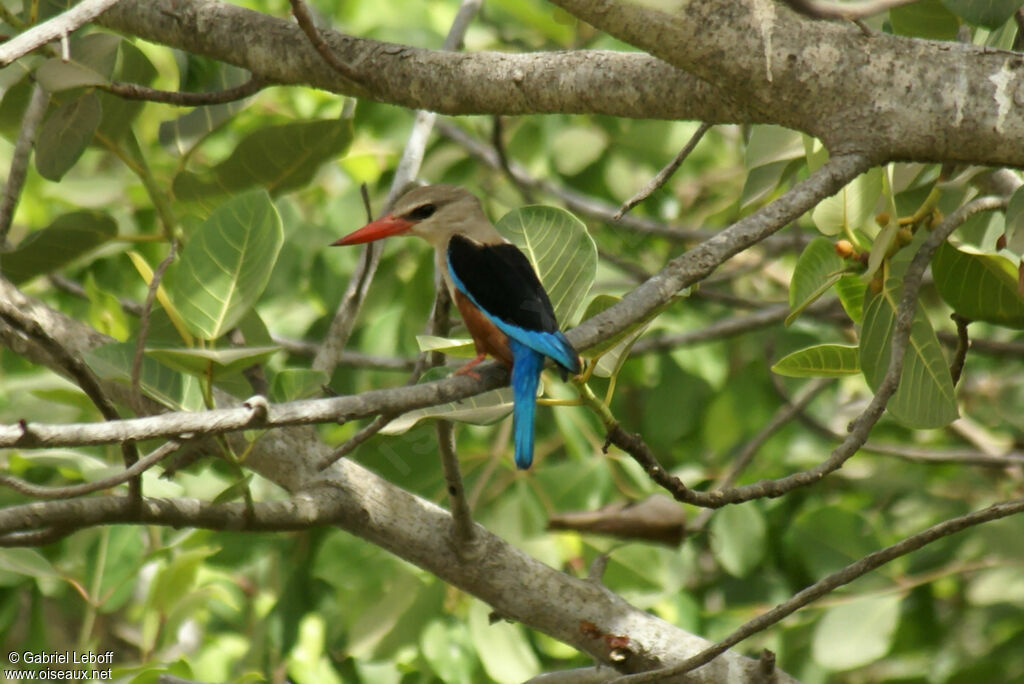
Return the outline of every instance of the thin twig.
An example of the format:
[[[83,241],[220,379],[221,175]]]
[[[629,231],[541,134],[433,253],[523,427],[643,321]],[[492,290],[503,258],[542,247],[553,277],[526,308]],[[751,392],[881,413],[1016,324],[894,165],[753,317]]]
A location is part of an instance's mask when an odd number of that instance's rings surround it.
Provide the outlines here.
[[[752,439],[747,442],[734,460],[728,472],[715,483],[714,490],[721,490],[731,487],[752,461],[757,452],[769,438],[792,420],[797,419],[815,397],[830,384],[831,379],[820,378],[808,383],[785,405],[779,408],[771,419]],[[712,509],[703,509],[687,528],[689,534],[703,529],[712,516]]]
[[[32,93],[24,114],[12,157],[10,169],[0,200],[0,259],[6,248],[8,235],[25,181],[30,157],[38,129],[49,102],[49,94],[37,82],[33,88]]]
[[[499,167],[505,175],[517,189],[521,195],[524,201],[530,204],[534,203],[533,193],[528,185],[520,182],[518,176],[512,172],[507,155],[504,142],[503,127],[503,118],[499,115],[492,116],[492,129],[491,142],[499,164]]]
[[[999,503],[984,509],[948,520],[930,527],[899,542],[874,552],[821,579],[765,613],[747,622],[724,639],[701,652],[670,668],[617,678],[613,681],[618,684],[637,684],[662,681],[677,681],[682,675],[707,663],[738,643],[780,621],[794,612],[836,589],[900,557],[908,554],[938,540],[977,525],[1024,512],[1024,499]]]
[[[72,8],[20,34],[0,46],[0,68],[5,67],[13,61],[46,44],[69,34],[97,17],[120,0],[82,0]]]
[[[313,46],[327,64],[349,81],[362,86],[363,80],[360,74],[350,65],[340,60],[326,43],[316,26],[303,0],[289,0],[292,10],[297,22]]]
[[[128,100],[139,100],[163,103],[186,107],[194,107],[229,103],[249,97],[271,84],[257,76],[253,76],[246,82],[231,88],[209,92],[184,92],[160,90],[131,83],[115,82],[99,85],[101,89]]]
[[[473,539],[475,529],[468,504],[455,445],[453,423],[449,420],[437,420],[435,426],[442,466],[452,515],[455,547],[460,555],[467,550]]]
[[[627,433],[617,422],[608,429],[607,440],[630,454],[645,470],[650,477],[680,501],[698,506],[714,508],[762,497],[778,497],[794,489],[812,484],[841,467],[866,441],[871,430],[884,411],[890,397],[895,393],[900,381],[918,294],[925,269],[931,256],[941,243],[966,220],[977,213],[1005,207],[1005,198],[983,197],[970,202],[951,214],[936,227],[918,250],[904,276],[903,291],[895,317],[895,323],[890,345],[890,362],[885,375],[868,407],[853,421],[849,434],[824,462],[808,470],[773,480],[766,480],[735,488],[709,492],[694,491],[664,469],[654,454],[639,435]]]
[[[364,249],[358,265],[341,299],[322,347],[313,360],[312,367],[331,375],[350,335],[377,268],[382,250],[378,244],[370,242]],[[401,193],[419,174],[427,141],[436,119],[436,113],[417,111],[411,131],[396,169],[383,211],[387,212]],[[479,10],[480,0],[463,0],[444,43],[444,49],[455,49],[461,42],[470,19]],[[291,0],[294,8],[301,0]]]
[[[535,178],[528,173],[525,168],[509,159],[508,168],[518,186],[543,192],[558,198],[569,209],[586,217],[611,223],[617,210],[615,205],[567,188],[547,180]],[[714,236],[715,232],[694,228],[674,227],[646,217],[638,217],[627,215],[617,224],[635,231],[684,242],[704,240]],[[461,146],[479,161],[496,170],[502,170],[501,162],[492,146],[476,139],[456,124],[446,119],[437,122],[437,132]]]
[[[656,190],[664,185],[678,169],[693,150],[707,131],[713,126],[707,123],[702,123],[698,129],[671,162],[656,174],[654,178],[632,197],[624,203],[613,216],[613,220],[618,221],[635,206],[645,200]]]
[[[147,295],[142,307],[135,349],[132,362],[130,380],[132,403],[136,412],[141,413],[141,392],[140,387],[141,371],[150,321],[150,316],[153,304],[164,273],[175,258],[177,246],[175,240],[171,240],[169,252],[155,270],[148,286]]]
[[[0,476],[0,486],[6,486],[18,492],[35,498],[48,499],[70,499],[117,486],[141,474],[174,452],[182,446],[182,441],[171,440],[144,457],[140,459],[120,473],[91,482],[75,485],[59,487],[48,487],[31,484],[10,476]]]

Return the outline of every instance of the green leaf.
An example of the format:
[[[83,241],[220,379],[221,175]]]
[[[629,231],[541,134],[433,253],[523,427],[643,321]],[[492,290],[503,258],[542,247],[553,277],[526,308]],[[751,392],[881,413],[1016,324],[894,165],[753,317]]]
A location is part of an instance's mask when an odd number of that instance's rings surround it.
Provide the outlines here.
[[[889,19],[895,34],[935,40],[956,40],[959,23],[956,16],[945,7],[940,0],[920,0],[911,4],[895,7],[889,10]]]
[[[505,387],[461,400],[407,412],[391,421],[381,430],[381,434],[403,434],[421,420],[428,418],[441,418],[479,425],[491,424],[503,418],[512,410],[513,400],[511,388]]]
[[[235,193],[255,186],[262,186],[269,192],[275,195],[308,185],[323,163],[340,155],[348,148],[353,134],[351,118],[295,122],[258,129],[245,137],[226,160],[214,167],[209,175],[202,176],[189,172],[178,173],[172,185],[177,199],[188,201],[200,200],[212,196]]]
[[[749,574],[761,561],[764,555],[766,538],[766,525],[763,515],[756,504],[749,503],[741,505],[731,505],[718,510],[712,518],[710,526],[710,535],[711,549],[715,558],[728,573],[736,577],[743,577]]]
[[[89,92],[58,107],[40,128],[35,148],[35,166],[42,177],[58,182],[66,172],[74,165],[90,143],[102,117],[102,111],[99,100],[95,93]]]
[[[899,620],[902,597],[898,594],[857,598],[828,609],[815,627],[812,645],[813,658],[819,664],[831,670],[846,670],[867,665],[884,656],[890,650]]]
[[[790,325],[802,311],[829,290],[845,273],[847,266],[846,262],[836,254],[834,242],[827,238],[819,237],[812,240],[802,252],[795,267],[789,290],[789,304],[791,312],[785,320],[785,325]]]
[[[563,327],[573,320],[595,280],[597,265],[597,248],[583,223],[572,214],[560,208],[544,206],[528,206],[509,212],[497,222],[496,227],[506,238],[518,246],[530,260],[551,300],[558,321]]]
[[[49,561],[39,552],[34,549],[26,548],[5,548],[0,550],[0,570],[20,574],[38,579],[45,578],[59,578],[59,574]]]
[[[1022,6],[1021,0],[942,0],[943,5],[955,14],[971,24],[994,30],[1000,27],[1013,16],[1016,11]]]
[[[819,231],[826,235],[836,235],[844,232],[848,234],[854,230],[860,228],[872,218],[882,192],[882,168],[876,167],[857,177],[836,194],[821,201],[811,213],[812,220]]]
[[[839,377],[860,373],[858,347],[834,344],[823,344],[813,346],[790,353],[781,359],[772,366],[772,372],[789,377]]]
[[[287,368],[275,374],[272,382],[271,395],[275,401],[282,402],[310,397],[321,393],[323,387],[328,383],[329,379],[324,371],[315,371],[310,369],[294,368]]]
[[[929,320],[920,307],[916,307],[898,389],[888,402],[888,410],[897,421],[909,427],[926,429],[944,427],[958,417],[957,403],[949,369]],[[898,280],[889,278],[879,293],[866,300],[860,344],[860,363],[871,390],[878,388],[888,368],[891,351],[891,342],[896,312],[902,292],[902,283]]]
[[[598,359],[594,373],[600,377],[611,377],[616,375],[627,358],[631,348],[653,319],[676,299],[672,298],[645,318],[635,322],[619,333],[586,350],[582,355],[589,359]],[[590,302],[583,316],[583,321],[593,317],[621,301],[621,297],[605,294],[599,294]]]
[[[473,680],[473,675],[476,668],[476,660],[472,653],[469,632],[464,624],[449,625],[439,619],[434,619],[422,632],[419,643],[421,652],[433,671],[443,682],[453,684],[470,684]]]
[[[770,125],[757,125],[752,127],[745,153],[745,167],[750,170],[763,166],[783,161],[787,162],[805,156],[806,152],[803,139],[801,133],[780,126]]]
[[[266,286],[283,242],[283,230],[280,217],[266,192],[258,189],[235,197],[218,207],[189,240],[174,268],[167,275],[166,281],[168,295],[192,332],[206,339],[216,339],[234,326],[256,302]]]
[[[1020,257],[1024,254],[1024,184],[1010,196],[1005,214],[1005,233],[1007,240],[1007,249]]]
[[[15,250],[3,256],[4,276],[17,285],[36,276],[56,271],[113,238],[117,235],[117,224],[109,215],[98,211],[77,211],[72,213],[61,215],[45,228],[32,233],[21,242]]]
[[[174,410],[197,410],[203,408],[203,399],[199,381],[191,375],[184,375],[144,356],[140,373],[140,390],[147,396]],[[132,363],[135,351],[135,342],[109,344],[97,347],[85,353],[85,360],[92,370],[102,379],[130,382]]]
[[[216,379],[238,372],[252,365],[263,363],[279,350],[279,346],[267,346],[265,347],[249,347],[226,349],[149,348],[144,352],[149,356],[174,369],[190,374],[202,376],[207,374],[208,369],[212,369],[212,377]]]
[[[200,140],[247,106],[249,98],[221,104],[196,107],[179,118],[160,123],[158,137],[160,144],[172,153],[183,156]],[[240,85],[248,80],[251,75],[249,71],[234,66],[216,62],[204,82],[204,86],[199,92],[217,91],[229,89]]]
[[[799,560],[808,574],[813,578],[818,579],[838,570],[875,550],[881,542],[865,516],[858,511],[853,511],[834,505],[827,505],[803,512],[790,522],[785,534],[785,544],[787,555]]]
[[[144,101],[129,100],[107,92],[98,93],[103,110],[103,116],[98,133],[114,141],[120,141],[132,132],[131,123],[145,105]],[[116,80],[145,86],[150,84],[157,77],[157,70],[143,52],[128,40],[119,40],[118,64],[112,75]],[[141,153],[136,153],[136,157],[141,159]]]
[[[551,141],[551,156],[556,169],[563,175],[575,175],[600,158],[608,144],[608,136],[601,129],[594,127],[577,127],[560,128]]]
[[[1024,299],[1019,290],[1017,269],[1009,259],[999,255],[982,253],[965,246],[958,249],[944,242],[935,253],[932,260],[932,267],[936,288],[943,299],[959,314],[971,320],[984,321],[1017,329],[1024,329]]]
[[[60,58],[50,58],[40,65],[35,74],[36,78],[43,88],[52,93],[77,87],[101,85],[109,82],[116,63],[118,48],[122,40],[118,35],[97,32],[89,34],[71,42],[71,52],[73,59],[66,61]]]
[[[489,618],[490,609],[482,602],[474,600],[469,612],[469,623],[470,637],[479,657],[490,680],[502,684],[517,684],[529,679],[540,671],[540,665],[523,632],[523,627],[500,620],[491,624]]]
[[[151,585],[147,602],[150,608],[161,615],[167,615],[183,597],[189,593],[195,584],[200,567],[206,559],[215,554],[220,549],[210,546],[204,546],[181,552],[157,572]]]
[[[841,277],[835,285],[840,302],[847,314],[854,323],[860,324],[863,317],[863,305],[865,293],[867,287],[861,278],[857,275],[848,274]]]
[[[417,335],[416,339],[418,347],[421,352],[437,351],[454,356],[468,358],[475,356],[475,347],[472,339],[460,338],[451,338],[429,335]]]

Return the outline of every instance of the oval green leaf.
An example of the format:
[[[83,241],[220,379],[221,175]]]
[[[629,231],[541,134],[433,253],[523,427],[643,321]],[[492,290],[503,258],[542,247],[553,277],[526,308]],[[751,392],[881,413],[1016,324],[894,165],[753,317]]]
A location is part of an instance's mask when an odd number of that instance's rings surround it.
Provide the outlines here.
[[[263,363],[281,348],[277,346],[262,346],[225,349],[150,348],[145,350],[147,355],[176,370],[195,375],[205,375],[210,371],[214,379],[234,373],[253,365]]]
[[[927,316],[917,306],[915,313],[898,388],[888,403],[888,411],[899,422],[909,427],[926,429],[944,427],[958,417],[957,403],[948,365]],[[860,364],[869,385],[874,391],[878,388],[888,368],[891,352],[891,343],[896,311],[902,292],[902,283],[896,279],[889,279],[879,293],[866,300],[860,344]]]
[[[959,314],[971,320],[984,321],[1016,329],[1024,329],[1024,300],[1018,288],[1018,270],[1010,260],[1002,256],[956,248],[944,242],[933,256],[932,267],[936,288],[943,300]]]
[[[51,181],[59,181],[68,170],[73,166],[90,143],[102,117],[102,109],[98,98],[95,93],[89,92],[58,107],[45,122],[40,129],[35,148],[35,159],[36,167],[41,176]]]
[[[837,255],[833,241],[824,237],[819,237],[812,240],[805,248],[798,259],[791,281],[789,291],[789,304],[791,312],[785,320],[785,325],[790,325],[801,312],[825,293],[845,274],[847,266],[845,261]]]
[[[765,551],[766,535],[766,525],[763,515],[755,503],[748,504],[727,506],[717,511],[711,521],[710,528],[711,549],[715,558],[728,573],[736,577],[745,577],[760,563]]]
[[[526,254],[550,298],[559,324],[564,328],[573,320],[595,280],[597,265],[597,248],[583,223],[571,213],[560,208],[534,205],[512,210],[495,224],[499,231]]]
[[[219,206],[189,240],[177,264],[167,275],[167,291],[175,307],[193,333],[206,339],[215,339],[234,327],[255,303],[266,286],[283,242],[283,230],[280,217],[266,192],[258,189],[238,196]]]
[[[984,27],[993,30],[997,29],[1013,16],[1022,4],[1021,0],[942,0],[942,4],[952,12],[971,24]]]
[[[813,658],[819,664],[831,670],[845,670],[867,665],[884,656],[891,648],[899,617],[902,598],[898,593],[854,599],[828,609],[815,629],[812,645]]]
[[[174,410],[194,411],[203,408],[203,398],[199,382],[195,377],[178,372],[150,358],[143,356],[140,378],[140,390],[147,396]],[[97,347],[85,353],[84,360],[100,379],[130,382],[132,364],[136,346],[134,342],[108,344]]]
[[[78,211],[60,216],[44,229],[32,233],[21,242],[15,250],[3,255],[4,276],[14,283],[19,284],[35,276],[53,272],[70,263],[84,254],[103,244],[117,235],[117,224],[110,215],[97,211]]]
[[[872,218],[882,192],[882,168],[876,167],[857,177],[836,194],[821,201],[811,213],[812,220],[819,231],[826,235],[836,235],[844,232],[849,233],[861,227]]]
[[[858,347],[834,344],[822,344],[795,351],[785,356],[772,366],[772,371],[780,375],[791,377],[839,377],[860,373]]]
[[[202,176],[184,171],[174,178],[173,189],[178,199],[192,201],[235,192],[261,185],[270,193],[277,194],[303,187],[309,183],[323,163],[343,153],[349,147],[353,133],[351,118],[338,119],[288,123],[259,129],[245,137],[226,160],[214,167],[210,175]]]

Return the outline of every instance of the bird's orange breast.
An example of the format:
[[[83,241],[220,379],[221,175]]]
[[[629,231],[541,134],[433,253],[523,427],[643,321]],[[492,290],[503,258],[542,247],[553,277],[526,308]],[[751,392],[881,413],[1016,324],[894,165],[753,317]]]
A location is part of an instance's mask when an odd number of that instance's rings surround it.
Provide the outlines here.
[[[506,335],[460,291],[456,289],[454,293],[454,299],[457,307],[474,342],[478,354],[487,353],[510,369],[513,364],[513,358]]]

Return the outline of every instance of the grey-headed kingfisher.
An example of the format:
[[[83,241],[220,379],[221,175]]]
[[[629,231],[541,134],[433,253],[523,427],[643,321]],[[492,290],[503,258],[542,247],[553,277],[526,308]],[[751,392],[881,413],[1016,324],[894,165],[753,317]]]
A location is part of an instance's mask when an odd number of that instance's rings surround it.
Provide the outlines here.
[[[550,300],[526,256],[514,245],[502,237],[485,215],[478,199],[461,187],[446,185],[415,187],[396,201],[393,212],[332,243],[337,246],[370,242],[394,235],[409,234],[423,238],[434,247],[436,264],[474,341],[477,357],[457,372],[466,372],[489,354],[511,369],[511,384],[513,388],[515,463],[522,470],[532,464],[534,445],[534,418],[537,388],[545,357],[551,358],[563,373],[579,374],[581,368],[578,354],[559,329]]]

